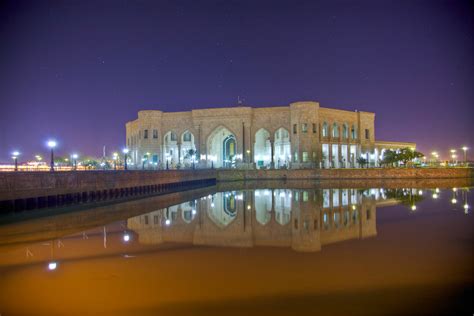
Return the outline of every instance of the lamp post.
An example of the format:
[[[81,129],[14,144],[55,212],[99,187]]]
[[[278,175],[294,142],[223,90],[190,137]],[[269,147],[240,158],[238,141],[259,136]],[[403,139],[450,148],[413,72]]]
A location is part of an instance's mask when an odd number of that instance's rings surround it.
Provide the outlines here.
[[[455,149],[452,149],[450,150],[452,161],[453,166],[455,161],[454,160],[456,155],[454,154],[456,154],[456,150]]]
[[[20,154],[18,151],[14,151],[12,154],[12,159],[14,159],[14,165],[15,163],[14,171],[18,171],[18,157]]]
[[[77,170],[77,161],[78,155],[76,154],[72,154],[71,156],[73,160],[73,166],[74,170]]]
[[[127,155],[129,151],[129,149],[128,148],[124,148],[122,151],[124,154],[124,170],[127,170],[128,169],[127,162]]]
[[[114,170],[117,170],[117,167],[118,153],[116,152],[113,153],[114,166]]]
[[[467,152],[468,148],[467,146],[463,146],[462,149],[464,153],[464,163],[466,167],[467,165]]]
[[[51,158],[50,167],[50,171],[54,171],[54,149],[56,146],[57,145],[56,141],[52,140],[49,140],[47,143],[48,146],[51,150]]]

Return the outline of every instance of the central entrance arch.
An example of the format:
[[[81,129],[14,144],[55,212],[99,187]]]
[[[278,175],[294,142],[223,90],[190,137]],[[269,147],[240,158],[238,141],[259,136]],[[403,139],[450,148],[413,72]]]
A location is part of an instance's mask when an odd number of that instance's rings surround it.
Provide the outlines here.
[[[234,166],[237,154],[237,148],[236,137],[231,131],[224,127],[220,126],[213,131],[208,138],[207,144],[208,154],[208,165],[212,162],[214,167],[219,168],[229,168]]]
[[[270,133],[266,129],[262,128],[257,131],[255,135],[254,152],[254,160],[258,169],[263,168],[269,168],[271,164],[271,150]]]

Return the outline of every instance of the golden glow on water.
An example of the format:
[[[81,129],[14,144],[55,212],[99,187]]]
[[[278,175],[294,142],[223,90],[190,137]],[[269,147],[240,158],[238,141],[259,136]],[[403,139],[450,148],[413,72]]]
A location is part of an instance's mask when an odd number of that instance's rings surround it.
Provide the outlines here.
[[[459,187],[456,194],[464,203],[450,204],[451,192],[437,189],[438,199],[418,194],[419,189],[303,189],[274,188],[207,193],[156,209],[147,201],[123,204],[129,210],[141,207],[143,211],[111,222],[98,223],[97,218],[112,211],[119,212],[118,206],[105,206],[74,214],[75,225],[70,225],[72,214],[0,225],[0,314],[5,315],[25,314],[46,315],[139,315],[240,314],[261,314],[290,315],[308,310],[326,315],[369,314],[405,314],[411,310],[432,311],[448,304],[448,299],[472,286],[472,215],[465,213],[470,191]]]

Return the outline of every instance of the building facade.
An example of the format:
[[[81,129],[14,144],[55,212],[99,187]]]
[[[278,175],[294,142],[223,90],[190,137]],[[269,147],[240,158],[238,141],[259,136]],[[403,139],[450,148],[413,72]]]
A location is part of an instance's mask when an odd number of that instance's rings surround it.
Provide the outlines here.
[[[374,124],[375,114],[368,112],[339,110],[320,107],[318,101],[293,102],[288,106],[254,108],[245,106],[193,110],[185,112],[164,112],[157,110],[138,111],[138,119],[126,123],[126,143],[129,150],[129,163],[137,168],[186,168],[193,167],[204,168],[208,167],[221,168],[351,168],[358,167],[357,158],[362,157],[368,160],[371,166],[378,166],[383,156],[384,149],[396,149],[404,147],[416,148],[414,143],[387,142],[376,141]]]
[[[311,252],[320,251],[322,246],[353,239],[362,239],[376,236],[376,208],[379,200],[383,198],[378,190],[367,190],[363,193],[357,189],[325,189],[307,190],[285,189],[258,189],[252,190],[218,192],[195,200],[175,205],[127,219],[127,229],[133,231],[141,244],[159,244],[170,242],[189,243],[195,245],[231,247],[253,247],[257,246],[276,247],[289,247],[296,251]]]

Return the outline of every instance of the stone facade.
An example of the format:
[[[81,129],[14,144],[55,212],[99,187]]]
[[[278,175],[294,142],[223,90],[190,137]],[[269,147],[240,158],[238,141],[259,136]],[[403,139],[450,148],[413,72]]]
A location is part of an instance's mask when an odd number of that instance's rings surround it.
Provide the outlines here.
[[[357,158],[361,157],[368,158],[372,166],[377,166],[383,153],[383,149],[408,147],[415,148],[415,143],[379,142],[375,141],[374,113],[357,111],[347,111],[320,107],[318,102],[309,101],[292,103],[288,106],[253,108],[245,106],[194,110],[186,112],[173,112],[169,113],[156,110],[139,111],[137,119],[126,124],[126,143],[129,150],[130,165],[135,168],[216,167],[231,167],[267,169],[280,168],[343,168],[358,167]]]
[[[252,247],[256,246],[275,247],[289,247],[296,251],[310,252],[319,251],[323,245],[354,239],[360,239],[376,236],[376,207],[382,198],[377,190],[367,190],[364,194],[356,189],[314,189],[310,190],[290,189],[258,189],[252,190],[217,192],[201,198],[127,219],[127,228],[135,232],[141,244],[159,244],[169,242],[189,243],[196,245],[234,247]],[[390,201],[392,206],[397,201]]]

